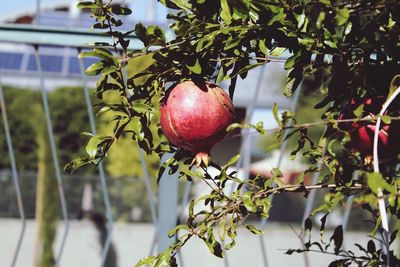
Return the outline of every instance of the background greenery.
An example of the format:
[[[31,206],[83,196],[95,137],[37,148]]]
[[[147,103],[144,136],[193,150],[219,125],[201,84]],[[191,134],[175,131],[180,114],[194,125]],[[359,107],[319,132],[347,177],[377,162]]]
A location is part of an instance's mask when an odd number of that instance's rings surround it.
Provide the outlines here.
[[[39,91],[4,86],[4,92],[16,159],[20,176],[24,203],[28,217],[33,218],[35,211],[35,195],[39,156],[39,147],[37,135],[38,124],[43,118],[43,114],[36,111],[42,105]],[[114,215],[117,220],[131,220],[130,212],[133,207],[141,207],[143,214],[142,221],[150,221],[150,214],[137,145],[132,139],[121,138],[111,151],[105,163],[105,167],[109,186]],[[87,137],[81,132],[89,132],[89,122],[82,88],[73,88],[69,87],[56,90],[49,93],[49,100],[50,110],[61,168],[73,158],[84,153]],[[86,182],[92,184],[94,191],[94,205],[96,210],[103,211],[103,204],[99,186],[96,167],[88,165],[76,171],[73,176],[63,173],[69,211],[72,218],[77,217],[80,211],[83,188]],[[0,161],[0,193],[0,208],[3,216],[18,216],[15,200],[15,192],[11,182],[10,165],[4,131],[0,131]],[[156,155],[145,155],[150,177],[154,185],[159,162]],[[108,113],[106,118],[96,119],[100,134],[113,130],[109,120],[113,115]],[[53,186],[53,190],[57,201],[58,196],[57,187]],[[47,131],[45,124],[40,124],[42,129]],[[96,104],[96,99],[92,94],[92,101]],[[113,101],[112,94],[106,99]],[[56,179],[53,174],[51,181]],[[42,142],[48,142],[46,137]],[[52,164],[51,156],[49,163]]]

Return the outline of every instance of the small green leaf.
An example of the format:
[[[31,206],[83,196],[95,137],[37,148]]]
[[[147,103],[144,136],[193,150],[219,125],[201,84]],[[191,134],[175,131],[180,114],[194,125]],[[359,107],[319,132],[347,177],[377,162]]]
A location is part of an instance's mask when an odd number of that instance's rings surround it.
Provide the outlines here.
[[[170,238],[177,234],[178,231],[183,230],[187,230],[190,228],[186,225],[179,225],[177,226],[173,229],[168,232],[168,235]]]
[[[335,244],[334,251],[337,256],[338,255],[340,251],[340,249],[343,243],[343,229],[342,225],[339,225],[335,230],[331,238],[331,241],[333,238],[334,242],[334,246]]]
[[[278,110],[278,108],[277,103],[274,103],[272,111],[273,111],[273,115],[275,120],[280,128],[281,126],[282,128],[282,123],[279,117]]]
[[[225,220],[220,220],[219,224],[218,222],[217,231],[219,236],[222,242],[223,241],[224,241],[227,234],[227,224]]]
[[[159,255],[155,264],[154,263],[154,267],[171,267],[170,263],[172,250],[173,249],[169,248],[163,252]]]
[[[159,0],[159,2],[166,6],[166,7],[174,9],[181,9],[186,11],[190,11],[191,5],[192,4],[189,4],[187,0]]]
[[[384,179],[381,173],[378,173],[375,172],[371,173],[366,173],[367,181],[368,186],[371,190],[373,192],[376,194],[378,194],[379,190],[381,190],[383,189],[388,191],[392,193],[396,193],[396,191],[395,187],[387,183]]]
[[[253,225],[250,225],[246,224],[245,227],[252,233],[258,235],[263,234],[264,232],[258,229]]]
[[[381,118],[382,122],[386,124],[390,124],[391,122],[391,118],[392,117],[388,116],[384,115],[386,116],[381,116]]]
[[[89,66],[85,71],[86,74],[89,75],[97,75],[102,72],[102,71],[105,67],[103,60],[98,62],[94,63]]]
[[[364,104],[362,104],[358,106],[353,112],[354,115],[358,118],[360,118],[362,115],[364,111]]]
[[[153,112],[153,108],[149,105],[142,103],[139,102],[141,101],[133,101],[131,104],[132,109],[137,112],[140,113],[142,113]]]
[[[117,15],[128,15],[132,13],[131,9],[127,8],[128,7],[123,7],[119,5],[115,5],[111,7],[111,12]]]
[[[229,75],[230,78],[232,78],[249,71],[250,70],[254,68],[264,64],[264,62],[260,62],[260,63],[251,64],[247,65],[235,72]]]
[[[194,65],[192,66],[186,65],[188,69],[192,72],[196,74],[201,74],[202,68],[198,59],[196,59],[196,61]]]
[[[88,158],[79,158],[72,161],[65,165],[64,170],[64,172],[72,174],[70,173],[72,173],[77,169],[82,166],[87,164],[91,162],[92,161]]]
[[[137,23],[135,27],[135,32],[137,37],[143,42],[146,47],[149,45],[149,39],[147,35],[147,30],[145,26],[141,23]]]
[[[156,257],[154,256],[150,256],[143,258],[138,261],[135,265],[134,267],[140,267],[145,265],[148,266],[153,264],[156,259]]]
[[[80,53],[78,57],[79,58],[93,57],[97,57],[109,62],[113,62],[115,64],[113,65],[118,65],[118,59],[109,51],[103,48],[95,48],[91,51],[85,51]]]
[[[387,99],[389,99],[392,94],[400,87],[400,75],[396,75],[392,80],[390,85],[389,92]]]
[[[252,198],[252,196],[253,192],[249,191],[248,191],[244,193],[242,198],[243,202],[244,205],[247,210],[252,213],[256,213],[257,211],[257,206],[253,203]]]
[[[109,136],[92,136],[86,146],[86,151],[89,156],[90,159],[95,159],[100,146],[105,142],[113,140],[113,137]]]
[[[258,43],[260,51],[265,55],[267,56],[268,54],[267,48],[265,42],[267,41],[264,39],[260,39]]]
[[[283,52],[287,49],[283,47],[277,47],[275,48],[270,52],[271,56],[276,57],[277,57],[283,54]]]
[[[230,5],[228,4],[228,0],[221,0],[221,13],[220,15],[223,21],[228,25],[231,23],[232,19],[231,11],[230,9]]]
[[[224,255],[221,244],[215,240],[215,238],[213,234],[211,233],[209,233],[209,237],[208,239],[202,238],[203,240],[206,244],[212,254],[220,258],[223,258]]]
[[[350,16],[350,13],[348,9],[347,8],[344,8],[336,10],[336,20],[338,25],[341,26],[345,24],[348,20]]]
[[[294,67],[296,63],[299,59],[301,57],[301,53],[297,52],[297,53],[289,57],[286,61],[284,65],[284,69],[286,70],[290,69]]]
[[[240,158],[240,154],[236,154],[238,155],[233,156],[227,163],[224,167],[225,168],[229,167],[235,164]]]
[[[225,73],[224,72],[224,68],[221,66],[219,69],[216,81],[217,84],[224,80]]]
[[[77,4],[77,8],[83,9],[86,8],[96,8],[100,7],[100,5],[90,1],[84,1],[86,2],[81,2]]]

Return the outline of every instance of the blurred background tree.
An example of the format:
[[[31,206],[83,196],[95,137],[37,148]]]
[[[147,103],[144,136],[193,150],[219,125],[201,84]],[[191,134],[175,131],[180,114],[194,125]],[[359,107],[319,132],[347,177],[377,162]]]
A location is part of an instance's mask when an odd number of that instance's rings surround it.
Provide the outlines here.
[[[22,186],[24,202],[27,206],[27,214],[31,219],[35,213],[35,182],[38,173],[39,157],[38,149],[41,150],[39,140],[44,140],[43,136],[39,138],[39,129],[46,130],[45,124],[39,126],[38,119],[31,116],[42,105],[39,91],[4,86],[4,92],[19,172],[23,181]],[[114,209],[114,215],[117,220],[132,220],[132,211],[139,208],[141,212],[141,217],[135,220],[150,221],[150,214],[144,182],[141,178],[143,174],[140,159],[136,142],[129,138],[122,138],[110,152],[105,162],[105,167]],[[73,158],[84,153],[87,137],[81,132],[89,132],[89,121],[82,87],[65,87],[48,93],[50,112],[53,125],[59,159],[61,168]],[[79,169],[73,177],[63,174],[66,193],[71,196],[66,200],[72,218],[78,216],[81,206],[81,200],[85,183],[92,183],[94,190],[94,208],[103,212],[103,205],[101,193],[97,181],[97,168],[89,164]],[[16,209],[10,208],[10,194],[14,193],[9,184],[1,185],[5,189],[0,191],[5,193],[0,196],[0,210],[8,210],[10,216],[18,216]],[[159,160],[157,155],[145,155],[148,172],[155,190],[155,179],[158,169]],[[113,130],[109,120],[114,115],[108,114],[100,120],[95,117],[99,132],[104,133]],[[7,155],[7,149],[4,131],[0,131],[0,154]],[[10,165],[9,157],[5,156],[0,158],[0,170],[7,170]],[[109,94],[106,101],[114,101],[115,97]],[[57,212],[59,214],[58,193],[54,203],[57,203]],[[50,165],[45,168],[52,168],[53,163],[50,155]],[[55,182],[54,170],[50,180]],[[92,103],[96,103],[96,97],[92,96]]]

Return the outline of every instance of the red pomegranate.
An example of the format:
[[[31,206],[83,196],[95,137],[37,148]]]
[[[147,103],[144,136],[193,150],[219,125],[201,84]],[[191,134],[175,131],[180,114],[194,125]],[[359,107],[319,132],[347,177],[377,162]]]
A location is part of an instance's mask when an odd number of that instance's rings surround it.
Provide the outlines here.
[[[376,127],[376,121],[358,121],[356,122],[345,122],[339,123],[339,128],[349,133],[353,150],[358,151],[364,156],[367,163],[371,161],[373,153],[373,148],[374,134]],[[379,156],[382,158],[387,158],[392,157],[400,153],[400,141],[399,137],[400,131],[400,121],[394,120],[389,124],[381,123],[381,128],[378,134],[378,146]],[[384,98],[379,97],[375,99],[368,98],[357,101],[353,99],[349,104],[345,105],[338,119],[351,119],[355,118],[354,112],[359,106],[363,104],[363,109],[362,118],[375,117],[380,111],[384,102]]]
[[[161,128],[164,134],[171,143],[186,150],[193,152],[196,155],[193,161],[198,167],[202,164],[208,166],[210,158],[209,154],[212,147],[226,136],[226,127],[231,124],[234,118],[234,110],[233,105],[229,97],[223,89],[216,85],[205,81],[184,81],[173,86],[169,89],[165,98],[161,106],[160,115]]]

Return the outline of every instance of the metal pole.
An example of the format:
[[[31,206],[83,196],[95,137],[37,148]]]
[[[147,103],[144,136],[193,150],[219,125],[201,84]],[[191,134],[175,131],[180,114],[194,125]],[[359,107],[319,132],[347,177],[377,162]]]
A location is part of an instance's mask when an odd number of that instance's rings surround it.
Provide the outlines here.
[[[351,211],[354,198],[354,195],[352,195],[348,197],[346,201],[345,211],[344,212],[342,222],[343,232],[346,232],[348,225],[349,220]]]
[[[16,198],[20,217],[21,221],[21,229],[17,244],[12,261],[11,266],[12,267],[16,266],[18,256],[20,251],[23,238],[25,233],[26,225],[26,221],[24,208],[20,186],[19,177],[17,170],[16,161],[13,147],[12,142],[8,120],[5,102],[2,85],[0,79],[0,105],[2,112],[3,125],[5,130],[6,140],[11,166],[13,183],[16,191]]]
[[[98,166],[99,176],[105,209],[108,226],[107,236],[103,246],[103,249],[101,259],[100,267],[103,267],[107,259],[108,254],[111,242],[112,235],[113,229],[113,218],[108,192],[108,187],[105,175],[104,167],[101,161]],[[96,135],[96,129],[91,100],[90,101],[89,89],[87,83],[86,74],[85,76],[84,69],[83,60],[80,58],[78,58],[79,66],[82,79],[84,95],[85,100],[88,114],[90,127],[92,134]]]
[[[146,160],[144,154],[142,150],[137,143],[137,145],[139,156],[141,162],[141,166],[143,171],[143,176],[146,188],[147,194],[149,199],[149,203],[151,214],[153,224],[157,225],[157,212],[155,196],[154,192],[152,188],[150,177],[147,169]],[[155,231],[150,248],[150,252],[149,255],[152,255],[155,249],[157,241],[157,227],[155,227]]]
[[[239,150],[241,155],[243,155],[236,164],[236,168],[239,169],[242,167],[244,172],[243,177],[244,179],[248,179],[249,174],[250,170],[251,154],[251,136],[249,133],[248,129],[242,129],[241,134],[242,132],[243,138]],[[247,107],[246,112],[247,113],[245,119],[246,122],[250,123],[251,119],[253,115],[256,103],[261,87],[263,75],[265,69],[265,65],[262,65],[260,69],[260,73],[257,81],[256,90],[253,95],[252,101],[250,103]],[[232,185],[231,192],[232,193],[234,189],[234,185]]]
[[[303,223],[310,214],[314,205],[316,194],[317,190],[312,190],[309,194],[309,195],[306,201],[306,205],[303,214],[302,221]],[[319,172],[314,172],[312,177],[312,181],[311,184],[313,185],[317,184],[319,175]],[[317,165],[318,170],[319,169],[322,167],[322,163],[320,161]],[[323,149],[323,154],[325,154],[326,150],[326,144]]]
[[[45,88],[43,71],[39,53],[37,45],[35,48],[34,53],[37,67],[37,71],[40,77],[40,83],[42,100],[45,113],[46,124],[48,131],[50,145],[56,176],[58,187],[60,201],[62,212],[62,217],[65,224],[64,232],[59,250],[56,256],[56,260],[55,265],[58,266],[60,265],[61,258],[64,248],[66,240],[69,230],[69,224],[67,207],[62,178],[58,159],[55,140],[53,132],[53,128],[50,116],[50,112],[48,102],[47,93]]]
[[[187,181],[184,188],[184,192],[181,204],[180,214],[179,217],[179,222],[177,223],[181,223],[184,216],[185,207],[186,207],[189,202],[190,192],[192,186],[192,182]],[[178,257],[180,264],[180,266],[184,267],[185,266],[183,257],[181,251],[178,251]],[[179,232],[178,230],[178,232],[177,235]]]
[[[151,215],[153,223],[157,223],[157,217],[156,212],[157,214],[156,207],[156,202],[154,196],[154,192],[152,188],[150,177],[147,169],[146,160],[143,152],[137,143],[137,145],[138,151],[142,169],[143,173],[144,180],[149,200]]]
[[[158,251],[161,252],[168,248],[172,244],[174,240],[168,237],[167,233],[176,226],[177,218],[178,193],[179,181],[177,173],[170,175],[166,171],[161,178],[159,184],[159,195],[158,202],[159,202],[157,231]],[[162,158],[162,162],[172,155],[170,154],[165,154]]]
[[[264,235],[260,235],[259,238],[262,255],[263,262],[265,267],[268,267],[268,258],[267,258],[265,242]],[[302,83],[300,83],[299,87],[295,92],[292,99],[290,109],[291,111],[295,111],[298,103],[298,100],[302,90]],[[286,149],[287,143],[285,140],[281,145],[280,148],[280,155],[278,159],[277,166],[279,169],[281,165],[283,160],[284,153]],[[265,228],[267,223],[267,219],[262,219],[260,223],[260,228]],[[284,141],[288,134],[287,130],[284,131],[283,139]],[[273,199],[274,195],[269,196],[271,203]]]
[[[35,24],[38,25],[40,24],[41,8],[41,0],[36,0],[36,11]]]

